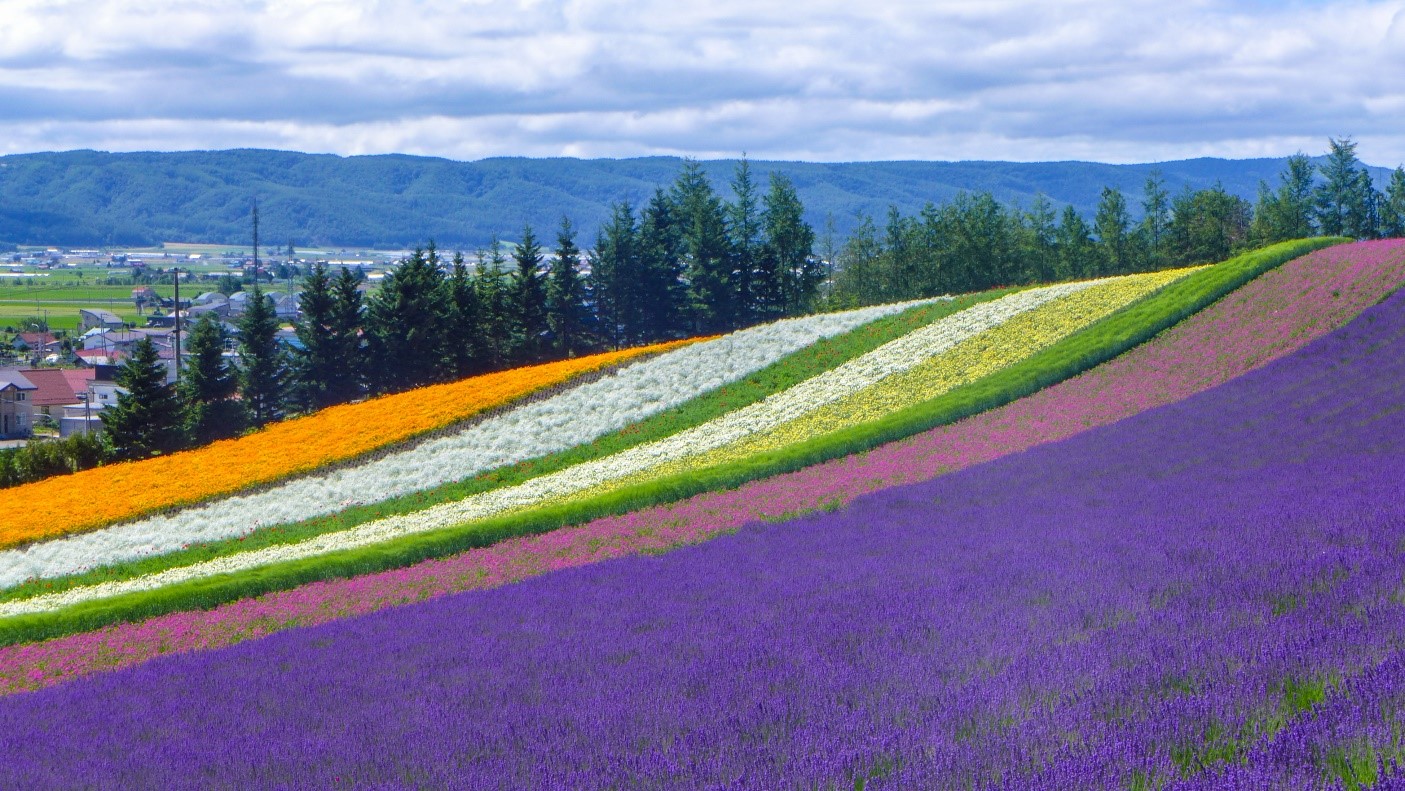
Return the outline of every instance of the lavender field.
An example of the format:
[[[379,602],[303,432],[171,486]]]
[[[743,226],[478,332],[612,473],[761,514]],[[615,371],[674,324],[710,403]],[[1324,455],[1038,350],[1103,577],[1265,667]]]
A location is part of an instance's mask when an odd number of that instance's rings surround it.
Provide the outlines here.
[[[756,524],[700,546],[561,571],[499,589],[462,594],[92,677],[0,700],[0,787],[401,788],[1323,788],[1398,787],[1397,763],[1405,760],[1405,340],[1405,294],[1398,294],[1345,328],[1244,377],[1175,404],[936,480],[867,495],[840,511],[782,523]]]

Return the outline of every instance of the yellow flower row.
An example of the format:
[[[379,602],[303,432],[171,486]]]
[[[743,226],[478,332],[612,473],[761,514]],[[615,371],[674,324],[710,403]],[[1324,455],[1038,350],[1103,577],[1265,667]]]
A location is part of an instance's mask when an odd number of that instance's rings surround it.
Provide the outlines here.
[[[708,452],[675,458],[648,470],[595,487],[576,496],[585,497],[651,480],[744,459],[877,419],[966,385],[1026,358],[1172,282],[1190,274],[1194,268],[1121,277],[1057,299],[1016,316],[909,369],[808,412],[795,419]]]
[[[593,371],[693,343],[692,339],[612,352],[488,374],[323,410],[311,415],[269,425],[257,433],[162,457],[102,467],[9,489],[0,500],[0,548],[95,528],[163,509],[228,494],[354,458],[459,421]]]

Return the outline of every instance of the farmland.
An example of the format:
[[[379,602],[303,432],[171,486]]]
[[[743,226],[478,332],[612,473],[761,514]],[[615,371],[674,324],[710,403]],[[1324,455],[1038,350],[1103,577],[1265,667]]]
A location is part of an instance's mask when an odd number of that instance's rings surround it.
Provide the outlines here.
[[[1405,618],[1399,599],[1405,386],[1405,242],[1340,243],[1289,243],[1209,266],[829,314],[549,372],[546,365],[446,386],[447,413],[419,392],[425,416],[367,446],[314,428],[284,469],[261,461],[261,435],[113,470],[150,502],[73,522],[57,490],[41,533],[8,515],[0,571],[0,739],[3,786],[314,786],[1036,788],[1364,787],[1389,781],[1405,758],[1399,709]],[[168,491],[160,465],[188,465],[196,454],[248,456],[239,480],[195,476]],[[384,423],[368,410],[400,410],[380,399],[303,420]],[[139,750],[147,759],[117,764],[105,757]]]

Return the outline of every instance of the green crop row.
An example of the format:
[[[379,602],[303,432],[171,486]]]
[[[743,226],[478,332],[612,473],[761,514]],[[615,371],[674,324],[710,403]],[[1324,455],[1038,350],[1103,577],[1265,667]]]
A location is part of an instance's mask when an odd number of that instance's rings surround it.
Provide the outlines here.
[[[1144,342],[1188,316],[1208,306],[1259,275],[1291,259],[1345,240],[1315,239],[1280,244],[1231,259],[1172,284],[1035,355],[976,382],[881,419],[771,452],[582,500],[402,538],[376,545],[176,584],[156,590],[83,603],[61,611],[12,617],[0,623],[0,644],[28,642],[182,610],[212,608],[223,603],[317,581],[382,571],[494,543],[513,536],[540,533],[605,516],[676,501],[708,491],[734,488],[745,483],[867,450],[1007,403],[1100,364]]]

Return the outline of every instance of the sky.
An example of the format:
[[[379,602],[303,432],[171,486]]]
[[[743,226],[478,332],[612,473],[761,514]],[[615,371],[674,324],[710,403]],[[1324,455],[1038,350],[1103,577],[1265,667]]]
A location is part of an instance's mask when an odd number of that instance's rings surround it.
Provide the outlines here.
[[[1364,162],[1392,167],[1405,161],[1405,1],[1234,0],[729,0],[687,1],[521,0],[0,0],[0,154],[87,148],[110,151],[269,148],[340,154],[408,153],[471,160],[494,156],[634,157],[654,154],[814,161],[961,160],[1152,162],[1207,156],[1238,158],[1326,152],[1328,137],[1353,137]]]

